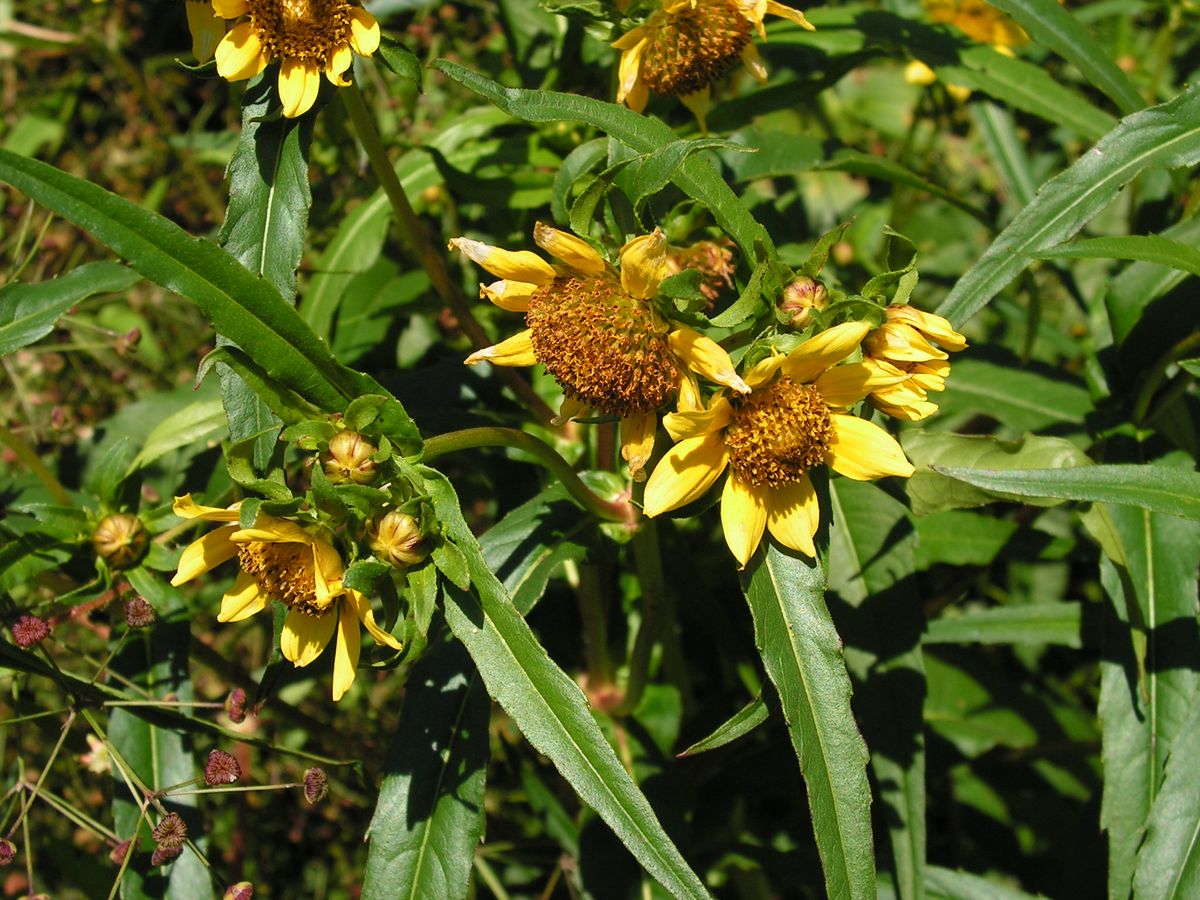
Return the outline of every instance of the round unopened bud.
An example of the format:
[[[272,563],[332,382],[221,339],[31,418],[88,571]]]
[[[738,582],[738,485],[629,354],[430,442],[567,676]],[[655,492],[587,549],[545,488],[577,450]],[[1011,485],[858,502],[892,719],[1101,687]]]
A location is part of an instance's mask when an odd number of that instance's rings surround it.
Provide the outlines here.
[[[153,624],[156,619],[156,614],[152,605],[142,597],[136,597],[125,604],[125,618],[128,626],[132,628],[144,628]]]
[[[429,552],[418,522],[411,516],[394,510],[384,515],[373,524],[369,531],[370,545],[373,551],[383,560],[397,567],[404,567],[414,565],[423,561]]]
[[[213,749],[209,755],[204,770],[204,780],[210,787],[235,783],[241,776],[240,766],[234,756],[227,752],[219,749]]]
[[[138,839],[135,837],[121,842],[115,845],[110,853],[110,859],[114,864],[119,866],[123,864],[126,857],[131,850],[136,848]]]
[[[14,641],[21,649],[28,649],[48,637],[51,631],[49,623],[44,619],[31,615],[22,615],[11,627]]]
[[[167,812],[152,830],[152,836],[160,849],[172,849],[182,847],[188,836],[188,830],[185,822],[179,814],[172,812]]]
[[[148,538],[144,527],[139,518],[131,513],[116,513],[105,517],[98,524],[93,534],[92,541],[95,552],[107,562],[110,567],[117,569],[129,567],[139,560],[147,548]]]
[[[321,463],[328,480],[335,484],[368,484],[376,478],[376,464],[373,458],[378,449],[361,435],[352,431],[341,431],[329,441],[328,449],[321,455]]]
[[[246,719],[246,694],[243,688],[234,688],[227,697],[224,705],[227,714],[234,724],[240,724]]]
[[[808,276],[799,276],[785,287],[779,306],[781,312],[790,318],[790,324],[794,327],[801,328],[808,324],[813,309],[820,310],[825,308],[828,298],[828,291],[821,282]]]
[[[232,885],[227,888],[223,895],[223,900],[250,900],[253,896],[253,887],[251,883],[246,881],[242,881]]]
[[[159,847],[154,850],[151,859],[151,866],[160,866],[168,864],[182,854],[182,846],[177,847]]]
[[[14,861],[16,854],[16,846],[10,841],[6,839],[0,839],[0,866],[8,866]]]
[[[326,773],[319,767],[313,767],[305,771],[303,779],[303,790],[305,799],[310,805],[315,804],[324,798],[328,792],[328,781]]]

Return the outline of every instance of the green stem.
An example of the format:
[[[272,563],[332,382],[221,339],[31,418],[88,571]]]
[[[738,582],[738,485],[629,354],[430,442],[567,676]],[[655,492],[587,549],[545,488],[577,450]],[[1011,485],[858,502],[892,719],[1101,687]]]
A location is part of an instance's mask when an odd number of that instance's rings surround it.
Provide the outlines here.
[[[637,511],[627,500],[607,501],[597,496],[585,485],[571,466],[551,447],[540,439],[515,429],[489,426],[465,429],[434,436],[425,441],[423,459],[427,462],[439,456],[466,449],[495,446],[509,447],[527,452],[559,479],[570,494],[589,512],[601,520],[623,523],[632,529],[638,522]]]
[[[1200,332],[1192,334],[1178,342],[1161,356],[1145,379],[1134,404],[1132,418],[1133,422],[1139,425],[1145,424],[1150,407],[1170,365],[1177,360],[1186,358],[1200,349]]]
[[[16,456],[47,489],[56,502],[65,506],[73,505],[70,496],[54,475],[45,465],[31,447],[12,431],[0,425],[0,442],[8,446]]]
[[[608,641],[603,586],[600,568],[592,563],[579,566],[579,584],[577,593],[582,625],[583,647],[587,672],[587,689],[590,694],[612,683],[611,665],[608,653]]]
[[[653,649],[659,639],[666,586],[656,524],[647,520],[632,537],[632,545],[635,565],[641,589],[641,618],[630,659],[624,699],[614,712],[618,716],[631,714],[641,700],[648,678]]]
[[[435,291],[451,310],[476,349],[489,346],[492,342],[486,331],[473,315],[468,302],[459,285],[450,275],[443,255],[430,240],[388,158],[382,139],[357,84],[352,84],[338,91],[372,169],[391,205],[401,236],[428,276]],[[521,400],[541,422],[550,422],[555,414],[536,393],[528,382],[512,369],[500,368],[499,373]]]

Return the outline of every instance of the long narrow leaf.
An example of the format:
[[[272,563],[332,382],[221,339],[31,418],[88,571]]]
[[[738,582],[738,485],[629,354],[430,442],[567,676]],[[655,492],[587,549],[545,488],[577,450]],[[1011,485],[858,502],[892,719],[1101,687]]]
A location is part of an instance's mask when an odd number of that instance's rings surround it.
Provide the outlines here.
[[[778,693],[806,786],[816,840],[824,869],[827,895],[840,898],[872,897],[875,893],[875,872],[870,809],[871,796],[866,774],[867,751],[850,706],[851,689],[840,641],[823,598],[825,578],[819,566],[780,550],[772,543],[754,558],[741,583],[754,620],[755,636],[766,670]]]
[[[1200,251],[1189,245],[1154,235],[1098,238],[1081,241],[1044,250],[1036,255],[1040,258],[1106,258],[1128,260],[1139,260],[1166,266],[1195,275],[1200,275]]]

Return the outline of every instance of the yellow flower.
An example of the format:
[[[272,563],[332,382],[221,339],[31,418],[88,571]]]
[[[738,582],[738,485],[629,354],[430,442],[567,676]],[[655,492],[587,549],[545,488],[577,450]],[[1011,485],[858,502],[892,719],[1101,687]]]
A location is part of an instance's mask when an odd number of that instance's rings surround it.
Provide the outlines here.
[[[666,242],[660,230],[632,239],[621,249],[619,270],[608,264],[585,240],[538,222],[534,229],[534,242],[563,263],[555,267],[533,252],[504,250],[463,238],[451,239],[450,245],[502,280],[480,286],[481,295],[503,309],[525,313],[527,329],[498,344],[473,353],[466,361],[469,365],[484,361],[503,366],[543,364],[565,392],[560,418],[572,419],[590,408],[621,419],[622,454],[635,478],[640,478],[653,446],[658,410],[675,391],[694,392],[692,372],[741,394],[749,391],[721,346],[689,327],[667,319],[649,303],[668,272]]]
[[[869,335],[863,343],[864,363],[882,377],[897,376],[903,378],[896,383],[875,389],[868,398],[875,408],[896,418],[912,421],[924,419],[936,411],[937,405],[928,399],[928,391],[943,392],[950,369],[948,354],[937,345],[954,352],[967,348],[965,338],[943,317],[921,311],[906,305],[887,306],[887,322]]]
[[[316,100],[323,73],[336,87],[350,83],[346,77],[355,53],[369,58],[380,43],[380,29],[374,17],[351,0],[211,0],[216,14],[224,19],[239,19],[217,46],[215,52],[218,74],[232,82],[254,77],[272,62],[279,61],[278,89],[285,117],[296,117],[309,110]]]
[[[712,84],[739,60],[760,83],[766,81],[766,69],[752,39],[752,28],[765,40],[764,16],[768,13],[785,18],[809,30],[813,28],[802,13],[774,0],[661,0],[661,8],[652,13],[647,20],[611,44],[621,51],[617,100],[640,112],[644,109],[650,93],[677,96],[692,110],[703,127]]]
[[[360,653],[360,620],[376,641],[399,651],[403,645],[376,624],[368,599],[362,593],[342,586],[344,570],[340,556],[329,542],[308,532],[295,522],[260,513],[250,529],[240,527],[238,510],[199,506],[189,495],[175,498],[173,510],[179,517],[225,523],[186,547],[171,585],[178,586],[237,556],[241,570],[232,588],[223,597],[217,620],[221,622],[237,622],[266,609],[272,597],[289,607],[279,642],[283,656],[297,667],[305,667],[317,659],[336,634],[332,694],[337,702],[353,684]]]
[[[729,469],[721,498],[721,520],[726,542],[742,569],[751,560],[766,529],[784,546],[815,557],[814,537],[821,517],[817,497],[808,472],[822,462],[838,473],[857,480],[871,480],[890,475],[907,477],[914,471],[897,442],[879,426],[844,411],[880,384],[893,381],[860,363],[837,365],[857,348],[870,327],[864,323],[844,323],[816,335],[785,356],[777,355],[759,362],[744,376],[753,391],[745,397],[727,397],[724,391],[716,393],[706,408],[685,408],[664,418],[664,425],[676,443],[653,470],[644,493],[644,512],[654,517],[697,500]]]
[[[192,40],[192,53],[198,63],[204,63],[213,57],[215,48],[226,33],[225,21],[217,16],[210,0],[185,0],[185,7],[188,25]]]
[[[1029,42],[1028,34],[1009,16],[983,0],[922,0],[926,14],[935,22],[952,24],[973,40],[985,44],[990,44],[999,50],[1023,45]]]

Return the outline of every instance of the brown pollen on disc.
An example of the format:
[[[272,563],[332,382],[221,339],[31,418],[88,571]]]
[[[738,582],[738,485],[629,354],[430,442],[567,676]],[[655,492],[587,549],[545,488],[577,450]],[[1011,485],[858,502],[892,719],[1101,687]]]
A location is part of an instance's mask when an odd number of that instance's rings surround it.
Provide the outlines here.
[[[751,23],[730,0],[699,0],[695,7],[686,6],[674,13],[657,12],[647,22],[647,43],[641,60],[640,75],[647,87],[655,93],[678,96],[692,94],[712,84],[739,59],[742,51],[751,38]]]
[[[621,417],[654,411],[666,401],[678,382],[678,370],[666,343],[670,324],[645,302],[628,295],[618,283],[601,279],[561,276],[535,290],[529,301],[526,317],[535,356],[562,387],[566,395],[604,413]]]
[[[730,399],[734,409],[732,422],[724,431],[724,440],[730,456],[730,465],[739,478],[756,486],[778,487],[798,480],[812,468],[823,461],[834,434],[834,427],[829,407],[815,386],[797,383],[784,376],[769,387],[746,396]]]
[[[345,0],[248,0],[251,25],[258,34],[269,57],[310,61],[324,66],[334,49],[349,44],[351,4]]]
[[[297,542],[264,542],[255,541],[238,545],[238,559],[242,570],[254,578],[260,589],[269,596],[279,600],[289,607],[307,615],[319,616],[327,611],[327,606],[318,605],[316,594],[314,551],[310,545]]]

